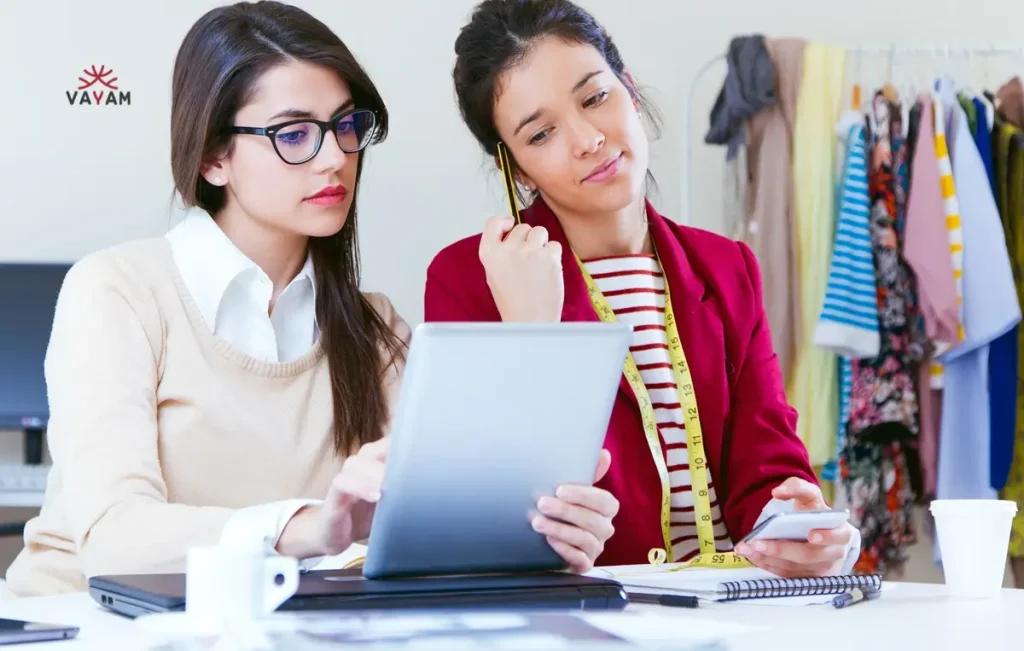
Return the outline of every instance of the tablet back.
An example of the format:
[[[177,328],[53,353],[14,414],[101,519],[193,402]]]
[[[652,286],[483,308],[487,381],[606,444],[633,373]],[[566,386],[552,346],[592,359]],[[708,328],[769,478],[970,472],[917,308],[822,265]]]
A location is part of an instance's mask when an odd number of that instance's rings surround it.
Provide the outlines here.
[[[364,574],[371,578],[464,573],[562,569],[565,563],[531,526],[538,498],[566,483],[592,483],[632,335],[629,325],[596,323],[543,324],[470,323],[422,325],[414,332],[395,418],[385,478],[368,545]]]

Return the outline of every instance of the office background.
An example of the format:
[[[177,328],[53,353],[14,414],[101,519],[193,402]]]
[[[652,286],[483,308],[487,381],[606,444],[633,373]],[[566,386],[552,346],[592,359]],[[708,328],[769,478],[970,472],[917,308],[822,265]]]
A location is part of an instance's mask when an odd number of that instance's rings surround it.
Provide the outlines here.
[[[0,262],[31,261],[71,262],[91,251],[131,238],[163,234],[182,216],[172,196],[168,140],[170,75],[177,46],[191,23],[217,2],[210,0],[67,0],[28,2],[0,1],[0,61],[4,61],[0,98]],[[422,290],[426,264],[440,247],[479,228],[488,215],[504,212],[501,182],[460,121],[450,79],[454,39],[474,0],[293,0],[330,25],[345,40],[376,81],[392,114],[390,140],[370,152],[360,197],[361,239],[366,289],[385,291],[411,324],[422,320]],[[702,145],[707,116],[724,72],[724,63],[713,66],[695,83],[694,76],[711,57],[723,53],[733,35],[756,32],[777,36],[790,35],[854,46],[871,43],[982,45],[1019,42],[1024,3],[1007,0],[863,0],[853,3],[812,0],[731,0],[710,3],[673,0],[578,0],[607,25],[637,81],[648,89],[664,117],[663,136],[652,146],[652,169],[660,187],[655,200],[662,212],[682,222],[722,231],[722,149]],[[69,104],[84,70],[110,70],[118,81],[118,103],[97,105]],[[14,431],[0,433],[0,463],[17,463],[22,457],[22,438]],[[926,543],[919,545],[911,579],[936,580]],[[0,538],[0,569],[4,569],[21,541]],[[865,74],[884,74],[885,59],[864,58]],[[0,509],[0,521],[23,519],[29,511]],[[2,305],[4,314],[17,314],[18,305]]]

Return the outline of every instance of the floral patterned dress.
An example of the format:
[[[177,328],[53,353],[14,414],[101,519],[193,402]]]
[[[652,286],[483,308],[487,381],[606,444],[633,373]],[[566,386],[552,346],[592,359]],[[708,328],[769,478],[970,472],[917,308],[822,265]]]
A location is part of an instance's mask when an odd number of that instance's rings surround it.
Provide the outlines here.
[[[914,497],[911,488],[907,455],[917,435],[917,392],[914,379],[915,351],[911,347],[912,275],[901,255],[902,217],[906,195],[904,184],[897,182],[897,173],[907,160],[898,105],[890,104],[882,92],[875,95],[869,120],[869,147],[871,154],[869,177],[871,211],[870,225],[877,279],[881,345],[877,358],[851,360],[852,382],[845,444],[840,457],[841,480],[849,498],[852,524],[860,529],[863,541],[862,552],[854,571],[883,573],[900,569],[907,559],[907,547],[917,540],[912,517]]]

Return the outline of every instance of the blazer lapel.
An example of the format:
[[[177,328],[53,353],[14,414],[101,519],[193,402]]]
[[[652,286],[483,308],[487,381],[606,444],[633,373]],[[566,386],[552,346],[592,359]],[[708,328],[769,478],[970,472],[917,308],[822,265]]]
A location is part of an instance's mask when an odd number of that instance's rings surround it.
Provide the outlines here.
[[[669,290],[677,327],[693,380],[703,430],[710,432],[720,431],[723,426],[722,417],[728,405],[724,330],[721,318],[713,302],[706,300],[705,285],[691,265],[677,233],[678,226],[671,224],[648,204],[648,215],[650,232]],[[717,438],[705,437],[706,441]]]
[[[541,199],[537,199],[528,209],[521,214],[523,221],[533,226],[542,226],[547,229],[550,240],[559,242],[562,247],[562,258],[564,289],[564,297],[562,315],[562,322],[596,322],[600,320],[590,300],[586,284],[577,264],[575,256],[569,245],[567,238],[557,218],[546,203]]]
[[[716,369],[724,369],[724,339],[720,319],[711,306],[704,301],[704,285],[693,269],[672,226],[647,202],[647,211],[650,234],[672,296],[672,304],[680,336],[689,362],[699,400],[718,405],[723,397]],[[562,322],[597,322],[599,318],[590,300],[584,279],[558,219],[543,200],[537,200],[523,215],[524,221],[532,225],[546,227],[551,240],[559,242],[563,248],[564,301],[562,315]],[[619,392],[639,414],[639,402],[624,376],[620,380]],[[716,412],[717,408],[702,411],[702,421],[708,414]]]

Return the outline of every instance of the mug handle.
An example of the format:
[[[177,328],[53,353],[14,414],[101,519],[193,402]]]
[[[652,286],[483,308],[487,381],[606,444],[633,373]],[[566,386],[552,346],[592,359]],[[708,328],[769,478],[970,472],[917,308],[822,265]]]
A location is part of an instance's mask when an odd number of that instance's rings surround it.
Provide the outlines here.
[[[268,556],[264,560],[266,588],[264,592],[265,596],[264,613],[269,614],[273,612],[287,600],[296,593],[299,585],[299,563],[296,558],[285,556]]]

